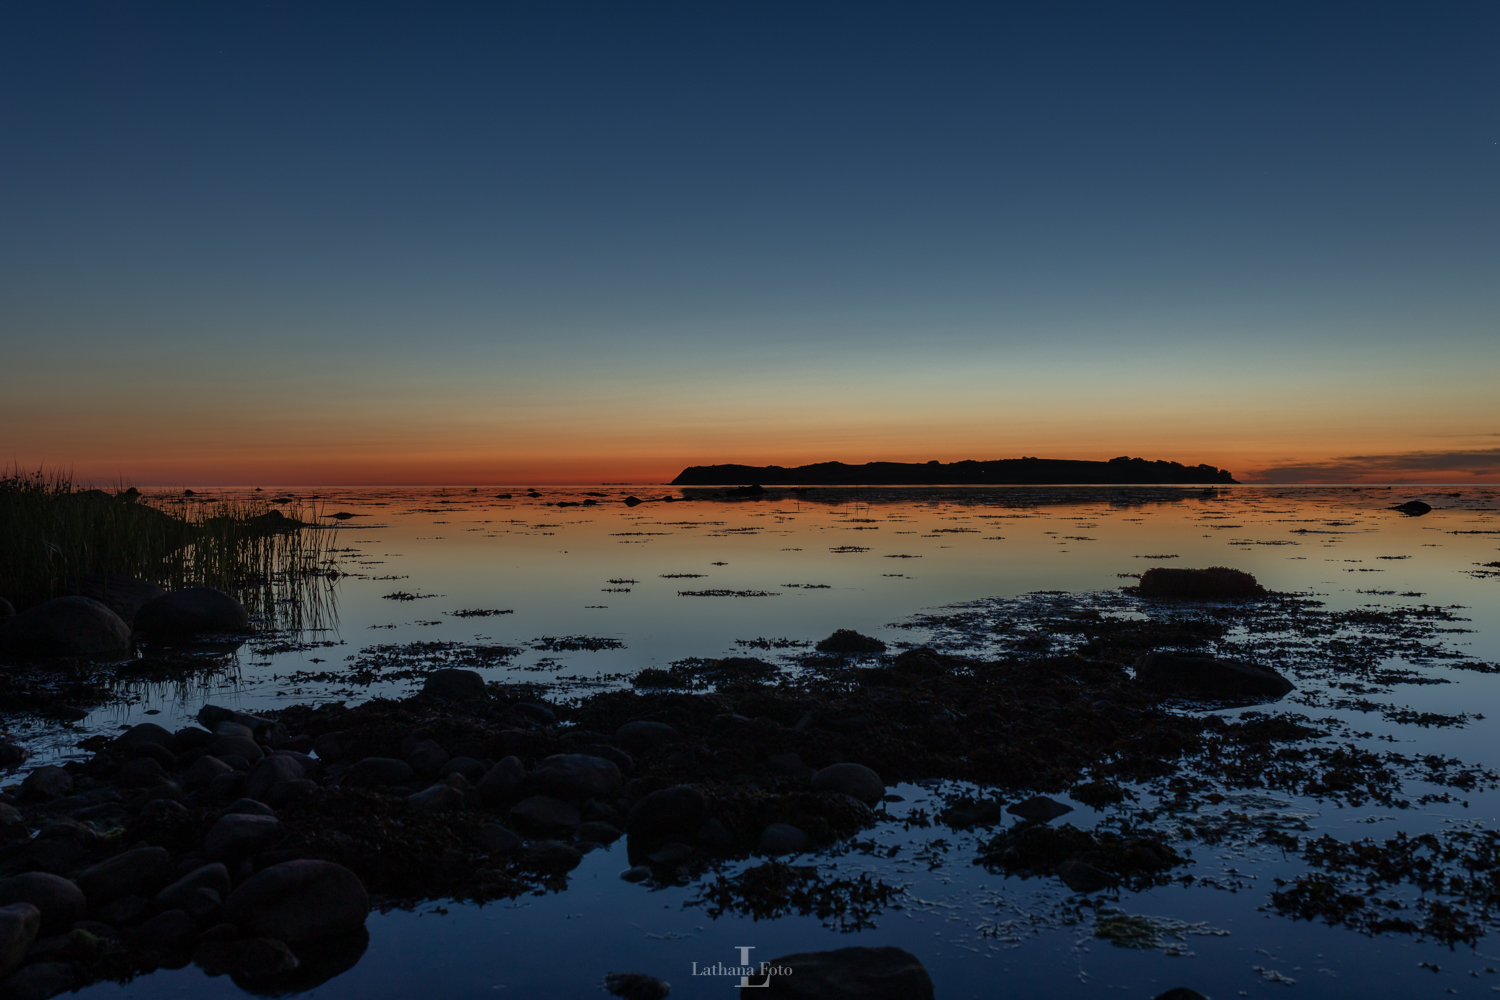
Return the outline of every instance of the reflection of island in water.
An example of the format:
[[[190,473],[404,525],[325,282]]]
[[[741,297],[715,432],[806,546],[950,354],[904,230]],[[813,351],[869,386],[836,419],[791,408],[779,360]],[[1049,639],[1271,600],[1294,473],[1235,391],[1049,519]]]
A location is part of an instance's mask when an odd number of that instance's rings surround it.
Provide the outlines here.
[[[1063,484],[1096,485],[1201,484],[1236,484],[1229,471],[1205,464],[1186,466],[1176,462],[1148,460],[1123,456],[1106,461],[1061,460],[1027,457],[1006,460],[913,463],[871,462],[860,466],[830,461],[797,467],[728,465],[695,466],[687,468],[670,484],[679,486],[744,484],[809,485],[943,485],[955,484],[1018,485]]]

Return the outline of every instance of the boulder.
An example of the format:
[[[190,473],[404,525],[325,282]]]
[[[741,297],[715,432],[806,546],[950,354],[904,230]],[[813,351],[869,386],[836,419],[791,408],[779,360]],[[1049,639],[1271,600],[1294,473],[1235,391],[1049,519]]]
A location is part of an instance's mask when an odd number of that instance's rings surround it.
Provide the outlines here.
[[[33,871],[0,880],[0,907],[21,903],[28,903],[36,907],[41,915],[40,934],[47,935],[63,933],[76,921],[83,918],[87,905],[84,894],[74,882],[59,875]]]
[[[124,852],[83,871],[76,880],[91,908],[96,908],[126,895],[150,897],[168,882],[173,872],[171,856],[164,847],[142,847]]]
[[[135,788],[142,788],[154,786],[166,778],[162,765],[151,756],[142,756],[131,760],[119,768],[115,775],[116,782],[126,787]]]
[[[216,860],[235,860],[253,854],[274,842],[281,835],[281,826],[277,817],[239,813],[231,813],[223,816],[211,827],[205,839],[204,848],[207,857]]]
[[[1225,567],[1212,567],[1204,569],[1169,568],[1156,567],[1149,569],[1142,575],[1138,589],[1139,597],[1172,600],[1201,600],[1210,601],[1239,599],[1263,596],[1266,592],[1251,574]]]
[[[196,790],[208,787],[217,776],[235,774],[234,768],[214,756],[205,755],[200,757],[189,767],[184,776],[184,786],[190,790]]]
[[[249,631],[249,615],[244,606],[230,595],[214,588],[192,587],[166,594],[142,605],[136,613],[134,624],[137,631],[155,637],[176,637],[207,633],[241,633]]]
[[[1072,811],[1073,807],[1044,796],[1034,796],[1021,802],[1009,806],[1006,811],[1025,820],[1036,823],[1045,823]]]
[[[104,604],[86,597],[71,596],[53,599],[0,621],[0,655],[91,658],[123,655],[130,650],[130,627]]]
[[[343,777],[343,783],[346,787],[369,788],[384,786],[405,786],[411,783],[415,775],[412,767],[404,761],[391,758],[367,757],[353,765]]]
[[[317,860],[297,860],[271,866],[253,875],[232,892],[225,904],[225,918],[246,934],[280,940],[292,945],[362,929],[369,912],[369,896],[354,872],[332,862]]]
[[[509,756],[502,759],[489,769],[477,785],[477,790],[485,802],[493,804],[513,798],[518,788],[526,775],[524,765],[517,756]]]
[[[408,801],[413,808],[419,812],[432,813],[449,811],[461,808],[465,802],[463,791],[445,783],[440,783],[408,796]]]
[[[231,886],[230,876],[227,867],[221,863],[212,863],[195,869],[163,889],[156,895],[155,900],[159,905],[171,908],[185,908],[190,897],[198,888],[210,888],[223,897],[229,894]]]
[[[224,810],[226,814],[241,814],[274,817],[276,813],[275,809],[263,802],[247,797],[240,797]]]
[[[220,735],[208,746],[208,752],[215,757],[239,757],[249,762],[259,761],[265,753],[253,739],[242,735]]]
[[[1413,500],[1391,507],[1390,509],[1399,511],[1408,516],[1421,516],[1430,512],[1433,508],[1426,503],[1418,500]]]
[[[770,855],[779,855],[799,853],[811,850],[814,845],[812,839],[802,830],[789,824],[773,823],[764,828],[758,844],[759,853]]]
[[[426,678],[422,690],[422,694],[447,700],[459,701],[474,698],[487,698],[487,690],[482,675],[473,670],[450,668],[436,670]]]
[[[486,851],[499,855],[509,855],[519,849],[522,843],[522,838],[513,831],[496,822],[487,822],[480,828],[479,841]]]
[[[172,948],[184,948],[195,939],[198,933],[197,923],[189,913],[182,909],[170,909],[156,915],[137,927],[128,937],[135,943],[149,947]]]
[[[312,750],[319,760],[327,762],[337,762],[342,755],[342,749],[339,740],[340,733],[325,733],[314,740]]]
[[[650,793],[635,803],[627,814],[626,827],[629,834],[649,842],[668,840],[691,841],[707,817],[707,801],[699,790],[690,786],[678,785]]]
[[[561,754],[548,757],[522,781],[518,794],[539,794],[576,802],[597,798],[603,800],[615,798],[622,786],[623,780],[617,765],[608,759],[584,754]]]
[[[432,740],[423,740],[418,742],[411,752],[406,755],[406,759],[416,772],[429,775],[437,773],[450,758],[449,754],[440,744]]]
[[[249,938],[240,940],[208,940],[198,946],[192,960],[211,977],[228,973],[252,984],[296,971],[301,963],[285,942],[269,938]]]
[[[69,794],[72,790],[73,783],[71,775],[63,768],[55,765],[47,765],[33,770],[21,783],[20,796],[23,800],[48,801],[61,798]]]
[[[135,725],[115,738],[111,743],[112,750],[119,755],[133,757],[143,746],[150,745],[160,747],[174,755],[179,751],[178,741],[175,735],[163,727],[153,723],[146,722]]]
[[[552,797],[536,795],[522,800],[510,809],[510,818],[517,826],[536,831],[545,831],[576,827],[581,823],[580,813],[574,805]]]
[[[855,631],[846,629],[839,629],[816,644],[815,649],[820,652],[835,654],[860,654],[884,652],[887,648],[884,642],[876,638],[863,635]]]
[[[278,754],[260,760],[252,769],[247,778],[244,794],[247,798],[259,801],[264,801],[269,798],[270,791],[279,783],[300,780],[305,777],[303,768],[296,760],[288,756]]]
[[[31,903],[18,902],[0,908],[0,978],[7,976],[19,966],[38,934],[41,924],[41,912]]]
[[[1294,689],[1294,684],[1273,669],[1237,660],[1185,655],[1167,652],[1153,652],[1142,657],[1135,666],[1135,679],[1144,685],[1160,691],[1190,696],[1209,697],[1282,697]]]
[[[812,778],[812,785],[815,790],[841,792],[873,806],[879,803],[885,795],[885,783],[874,770],[856,763],[837,763],[817,771]]]
[[[28,825],[22,813],[16,807],[0,802],[0,844],[29,840],[31,835]]]
[[[612,843],[622,835],[621,831],[611,824],[600,821],[589,821],[581,824],[575,832],[578,840],[606,844]]]
[[[0,740],[0,768],[7,768],[14,767],[22,763],[29,754],[23,747],[8,741]]]
[[[64,584],[71,594],[96,600],[108,607],[127,623],[131,622],[140,608],[147,603],[168,593],[160,584],[121,574],[99,573],[86,573],[69,577]]]
[[[900,948],[886,947],[852,947],[828,951],[788,955],[764,963],[784,973],[750,977],[748,989],[766,988],[765,994],[741,991],[742,997],[783,997],[813,1000],[934,1000],[933,982],[919,959]]]
[[[675,728],[664,723],[646,720],[635,720],[624,724],[615,732],[614,740],[631,753],[642,752],[675,740],[678,734]]]
[[[446,777],[453,774],[462,774],[472,786],[480,783],[487,772],[482,762],[474,758],[466,756],[451,757],[439,770],[439,777]]]
[[[1157,995],[1153,1000],[1210,1000],[1207,996],[1193,989],[1185,987],[1176,987]]]
[[[520,860],[523,866],[536,870],[551,872],[566,872],[575,868],[582,862],[583,854],[575,847],[565,842],[554,840],[539,840],[530,845],[521,853]]]
[[[44,1000],[72,990],[75,981],[75,967],[68,962],[50,961],[31,963],[17,971],[3,986],[3,1000]]]
[[[602,758],[614,763],[622,776],[628,776],[633,772],[634,762],[630,755],[619,749],[604,743],[592,743],[579,746],[576,752]]]

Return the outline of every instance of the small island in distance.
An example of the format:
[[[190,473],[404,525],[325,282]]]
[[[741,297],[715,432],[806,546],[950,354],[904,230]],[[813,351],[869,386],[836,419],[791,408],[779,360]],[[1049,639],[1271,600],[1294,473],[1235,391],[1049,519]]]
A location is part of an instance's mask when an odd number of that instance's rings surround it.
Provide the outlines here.
[[[1122,456],[1106,461],[1066,460],[1027,457],[987,461],[967,460],[949,463],[934,461],[923,463],[871,462],[859,466],[829,461],[791,468],[772,465],[763,467],[731,464],[687,467],[670,484],[675,486],[776,485],[1082,485],[1238,484],[1228,471],[1209,465],[1186,466],[1179,463]]]

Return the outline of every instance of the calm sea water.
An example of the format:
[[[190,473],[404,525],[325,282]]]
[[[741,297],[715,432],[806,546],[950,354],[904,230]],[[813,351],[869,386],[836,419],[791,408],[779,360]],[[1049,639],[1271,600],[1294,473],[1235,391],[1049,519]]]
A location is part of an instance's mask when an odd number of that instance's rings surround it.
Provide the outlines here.
[[[1500,581],[1482,565],[1500,560],[1500,488],[1018,488],[780,492],[755,500],[706,499],[625,507],[623,495],[664,496],[662,487],[541,488],[539,499],[457,487],[442,489],[294,489],[286,492],[356,516],[336,523],[337,580],[318,580],[303,615],[316,629],[301,638],[336,644],[276,652],[243,648],[232,671],[209,684],[141,685],[130,704],[100,709],[69,734],[23,733],[52,756],[67,756],[80,736],[148,719],[176,729],[208,702],[249,710],[408,692],[416,682],[361,687],[305,675],[340,670],[369,646],[439,640],[496,642],[523,650],[490,679],[555,682],[577,693],[683,657],[740,654],[771,658],[845,627],[896,642],[927,642],[910,617],[946,605],[1046,591],[1113,592],[1151,565],[1236,566],[1274,590],[1316,594],[1330,609],[1423,604],[1461,607],[1467,631],[1451,638],[1454,649],[1500,661]],[[1182,940],[1170,949],[1122,950],[1058,919],[1056,905],[1068,892],[1053,880],[1003,879],[971,864],[976,836],[940,828],[903,830],[903,811],[932,806],[933,787],[904,784],[873,839],[932,859],[921,864],[845,854],[820,861],[844,874],[868,870],[908,890],[902,908],[887,910],[873,929],[844,934],[809,917],[757,922],[688,906],[696,888],[651,889],[623,882],[624,843],[588,854],[564,893],[478,907],[448,903],[371,917],[371,948],[354,968],[309,993],[318,997],[412,996],[472,997],[595,996],[606,971],[646,972],[672,982],[674,997],[732,997],[732,980],[692,976],[692,963],[735,962],[743,945],[757,958],[850,945],[900,945],[925,962],[941,996],[1150,996],[1183,984],[1211,995],[1392,996],[1489,995],[1500,983],[1500,942],[1486,938],[1475,952],[1303,923],[1261,911],[1273,880],[1305,869],[1262,844],[1199,848],[1189,871],[1237,888],[1171,887],[1121,897],[1122,911],[1181,921]],[[1398,687],[1384,700],[1424,711],[1483,714],[1462,728],[1420,729],[1353,712],[1346,717],[1377,744],[1499,767],[1500,677],[1425,665],[1451,684]],[[1500,828],[1500,800],[1478,792],[1467,800],[1418,810],[1347,809],[1290,796],[1245,796],[1240,807],[1301,814],[1313,829],[1349,839],[1472,821]],[[211,997],[241,992],[227,978],[209,979],[192,967],[84,990],[90,997]],[[1419,496],[1440,509],[1413,519],[1385,508]],[[1075,802],[1069,821],[1085,827],[1099,815]],[[592,499],[594,507],[548,505]],[[470,609],[509,613],[459,617]]]

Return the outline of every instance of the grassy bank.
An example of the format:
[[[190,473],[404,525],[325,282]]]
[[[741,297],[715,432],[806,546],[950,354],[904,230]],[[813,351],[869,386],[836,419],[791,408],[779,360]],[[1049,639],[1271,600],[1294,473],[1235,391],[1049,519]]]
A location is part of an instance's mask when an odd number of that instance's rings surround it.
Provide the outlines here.
[[[271,624],[298,628],[328,603],[324,588],[309,585],[327,579],[334,542],[332,529],[300,530],[317,522],[319,510],[294,504],[279,510],[261,500],[228,500],[196,496],[148,496],[133,488],[111,491],[79,488],[66,473],[10,469],[0,476],[0,594],[19,610],[75,591],[74,578],[89,573],[121,574],[157,582],[170,589],[208,585],[234,594]]]

